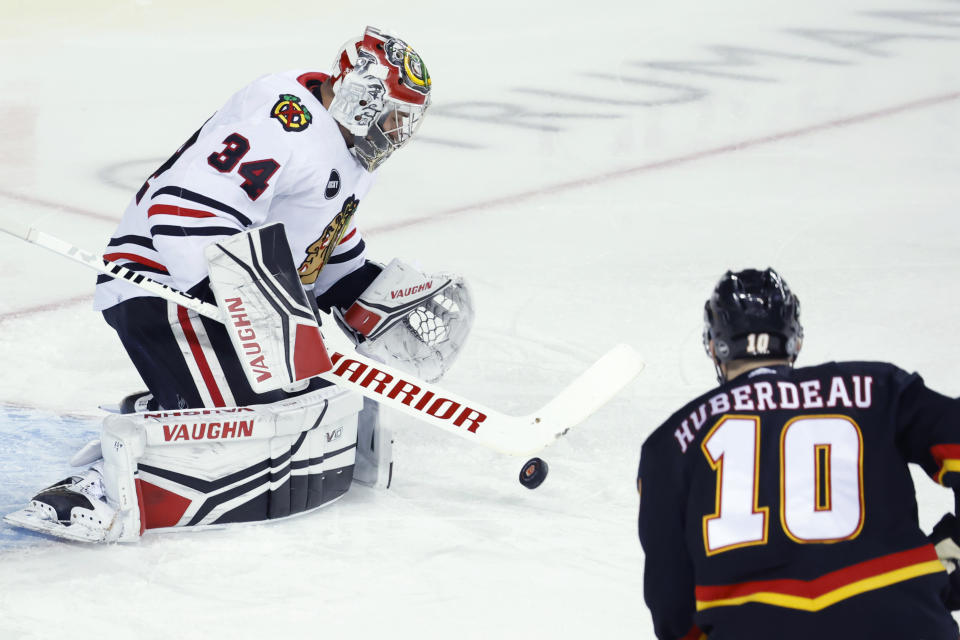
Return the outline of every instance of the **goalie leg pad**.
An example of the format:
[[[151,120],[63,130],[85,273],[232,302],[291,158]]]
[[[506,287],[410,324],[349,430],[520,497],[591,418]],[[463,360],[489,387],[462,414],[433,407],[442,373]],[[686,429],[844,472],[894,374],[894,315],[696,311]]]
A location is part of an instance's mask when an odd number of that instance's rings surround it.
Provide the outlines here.
[[[145,434],[136,424],[119,416],[109,416],[104,422],[101,434],[101,451],[103,455],[103,482],[106,496],[109,503],[117,512],[116,521],[107,539],[126,542],[137,540],[143,532],[142,519],[142,504],[139,498],[136,480],[137,461],[144,455],[146,447]]]
[[[357,441],[357,416],[363,403],[360,395],[334,387],[329,387],[269,405],[115,415],[105,418],[99,445],[104,459],[85,471],[41,491],[26,508],[4,517],[10,524],[71,540],[87,542],[135,541],[148,529],[195,528],[274,519],[300,514],[328,504],[346,493],[352,481]]]
[[[356,451],[357,417],[361,403],[361,397],[333,386],[270,405],[218,410],[195,410],[138,414],[126,417],[140,421],[149,445],[137,465],[137,485],[142,502],[140,511],[144,529],[197,528],[276,519],[299,514],[322,506],[344,495],[351,485]]]

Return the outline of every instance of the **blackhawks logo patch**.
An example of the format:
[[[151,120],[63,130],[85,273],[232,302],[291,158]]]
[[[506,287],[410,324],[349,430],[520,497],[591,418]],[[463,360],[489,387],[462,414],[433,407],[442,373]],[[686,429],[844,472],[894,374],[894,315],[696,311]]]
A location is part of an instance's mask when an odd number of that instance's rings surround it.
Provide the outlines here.
[[[282,124],[284,131],[301,131],[306,129],[312,121],[312,115],[301,101],[299,97],[289,94],[281,94],[278,101],[273,107],[271,111],[271,117],[275,118]]]
[[[392,37],[385,45],[385,53],[388,61],[402,71],[401,80],[405,85],[421,93],[428,94],[432,83],[428,70],[419,55],[403,41]]]
[[[341,210],[325,229],[321,237],[309,246],[306,251],[307,256],[298,268],[298,274],[302,284],[307,285],[315,283],[321,270],[327,263],[334,250],[350,225],[351,220],[360,202],[352,194],[345,202]]]

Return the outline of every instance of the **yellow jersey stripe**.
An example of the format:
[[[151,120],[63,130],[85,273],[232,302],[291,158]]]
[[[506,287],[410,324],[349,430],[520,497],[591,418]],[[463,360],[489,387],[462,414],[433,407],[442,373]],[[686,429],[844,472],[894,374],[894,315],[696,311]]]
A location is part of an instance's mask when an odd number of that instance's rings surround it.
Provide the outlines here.
[[[953,472],[960,472],[960,459],[944,459],[941,463],[941,467],[935,478],[938,483],[943,484],[943,477],[946,473]]]
[[[696,607],[698,611],[720,606],[733,606],[753,602],[808,611],[819,611],[840,601],[866,592],[884,587],[913,578],[944,571],[944,567],[938,559],[902,568],[860,580],[813,598],[774,592],[759,592],[733,598],[708,601],[696,601]]]

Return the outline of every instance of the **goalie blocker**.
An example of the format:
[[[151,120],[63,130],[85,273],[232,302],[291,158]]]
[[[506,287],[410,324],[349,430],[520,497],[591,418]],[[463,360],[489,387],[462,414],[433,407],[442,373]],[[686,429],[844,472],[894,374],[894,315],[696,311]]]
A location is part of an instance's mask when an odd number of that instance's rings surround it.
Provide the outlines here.
[[[270,405],[229,408],[147,412],[106,417],[101,436],[103,462],[38,494],[27,507],[6,517],[8,523],[67,539],[90,542],[135,541],[147,530],[193,529],[284,518],[313,510],[340,498],[351,486],[356,460],[358,416],[364,400],[358,394],[331,386]],[[101,451],[88,451],[89,459],[72,461],[79,464],[92,462]]]
[[[315,377],[331,367],[311,300],[299,281],[282,224],[276,223],[231,236],[208,246],[205,252],[209,276],[191,289],[191,295],[161,296],[166,292],[154,283],[149,295],[130,298],[102,311],[105,319],[113,327],[158,406],[169,408],[223,407],[267,404],[328,384]],[[200,316],[190,303],[201,303],[192,296],[219,305],[203,304],[214,313]],[[124,279],[136,284],[141,275],[114,267]]]
[[[222,314],[225,326],[251,388],[256,393],[265,393],[303,382],[298,388],[305,388],[307,380],[330,369],[332,365],[325,348],[314,309],[301,285],[282,223],[274,223],[223,239],[208,246],[205,251],[211,288]]]

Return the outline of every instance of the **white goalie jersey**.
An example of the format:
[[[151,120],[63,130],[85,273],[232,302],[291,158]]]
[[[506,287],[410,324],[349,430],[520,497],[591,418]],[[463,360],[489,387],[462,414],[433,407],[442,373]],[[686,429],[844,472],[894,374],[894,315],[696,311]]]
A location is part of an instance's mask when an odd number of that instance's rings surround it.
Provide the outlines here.
[[[335,121],[307,86],[324,81],[324,74],[294,71],[262,77],[238,92],[145,182],[126,210],[104,253],[105,258],[180,290],[188,291],[208,275],[203,248],[219,239],[272,222],[283,222],[302,285],[317,296],[364,263],[365,244],[354,224],[355,211],[371,187],[375,175],[365,170],[350,152]],[[148,294],[123,281],[100,276],[94,301],[96,310],[107,309],[127,299]]]

